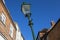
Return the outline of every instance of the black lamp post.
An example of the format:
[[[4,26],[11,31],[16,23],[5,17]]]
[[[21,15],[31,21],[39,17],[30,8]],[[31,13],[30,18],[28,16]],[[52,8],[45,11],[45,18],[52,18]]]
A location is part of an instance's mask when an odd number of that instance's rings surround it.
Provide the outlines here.
[[[30,6],[32,4],[30,4],[23,2],[22,7],[21,5],[21,10],[24,14],[26,18],[27,17],[29,22],[28,26],[29,24],[30,28],[32,33],[33,39],[33,40],[37,40],[35,38],[34,32],[32,27],[33,25],[33,23],[31,17]]]

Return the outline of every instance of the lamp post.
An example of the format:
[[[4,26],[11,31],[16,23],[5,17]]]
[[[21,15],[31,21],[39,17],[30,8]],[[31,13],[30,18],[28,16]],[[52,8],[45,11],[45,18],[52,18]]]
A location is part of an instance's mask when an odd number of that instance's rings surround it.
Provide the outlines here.
[[[30,6],[32,4],[29,4],[25,2],[23,2],[23,4],[21,6],[21,10],[24,14],[26,18],[27,17],[29,22],[28,26],[29,24],[30,28],[32,33],[33,39],[34,40],[36,40],[35,37],[34,33],[33,28],[32,29],[33,23],[31,17]]]

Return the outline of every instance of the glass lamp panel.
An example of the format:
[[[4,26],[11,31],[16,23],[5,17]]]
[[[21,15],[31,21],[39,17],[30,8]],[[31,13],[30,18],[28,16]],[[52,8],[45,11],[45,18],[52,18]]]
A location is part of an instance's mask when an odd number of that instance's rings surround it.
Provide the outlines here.
[[[22,5],[22,10],[24,14],[30,13],[30,5]]]

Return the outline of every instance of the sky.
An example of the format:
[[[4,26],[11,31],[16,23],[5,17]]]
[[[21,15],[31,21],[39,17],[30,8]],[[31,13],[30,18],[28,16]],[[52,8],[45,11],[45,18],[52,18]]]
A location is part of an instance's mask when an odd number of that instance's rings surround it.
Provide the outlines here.
[[[20,30],[25,39],[26,40],[33,40],[31,31],[29,26],[28,25],[28,20],[21,11],[21,4],[24,2],[26,2],[31,4],[31,13],[32,13],[31,17],[33,20],[34,26],[33,24],[33,29],[36,37],[37,37],[38,32],[45,28],[49,28],[48,29],[51,27],[50,23],[53,19],[53,21],[57,22],[60,17],[60,0],[5,0],[5,2],[7,9],[8,9],[13,20],[14,21],[18,23]]]

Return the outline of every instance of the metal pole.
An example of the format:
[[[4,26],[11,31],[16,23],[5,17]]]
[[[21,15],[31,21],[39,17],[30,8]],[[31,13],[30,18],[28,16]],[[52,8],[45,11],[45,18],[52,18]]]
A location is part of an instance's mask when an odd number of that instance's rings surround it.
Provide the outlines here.
[[[32,32],[33,40],[37,40],[35,38],[34,32],[32,27],[30,27]]]
[[[33,39],[34,40],[36,40],[33,28],[32,25],[33,27],[32,19],[30,18],[31,14],[27,14],[28,19],[29,21],[29,25],[32,33]]]

